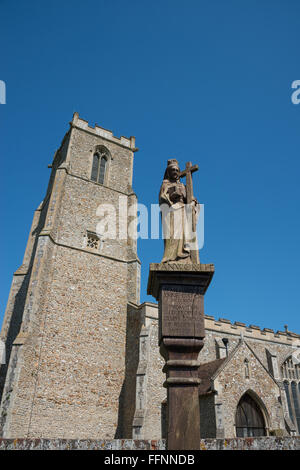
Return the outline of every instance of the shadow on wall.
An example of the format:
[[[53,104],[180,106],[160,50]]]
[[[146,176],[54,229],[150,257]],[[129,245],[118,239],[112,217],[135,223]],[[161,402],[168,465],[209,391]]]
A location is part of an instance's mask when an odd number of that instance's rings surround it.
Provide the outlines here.
[[[118,423],[114,438],[117,439],[128,439],[132,438],[132,427],[136,404],[136,377],[139,361],[139,340],[143,322],[140,309],[136,306],[132,304],[128,304],[127,309],[126,334],[125,361],[125,376],[119,397]]]

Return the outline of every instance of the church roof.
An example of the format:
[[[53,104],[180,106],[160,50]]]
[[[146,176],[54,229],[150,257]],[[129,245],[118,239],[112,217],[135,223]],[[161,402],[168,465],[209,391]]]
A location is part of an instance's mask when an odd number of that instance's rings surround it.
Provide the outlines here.
[[[201,364],[198,370],[198,376],[201,380],[201,383],[199,385],[199,395],[203,395],[209,392],[211,388],[211,378],[214,374],[216,372],[226,359],[227,358],[222,358],[207,363]]]

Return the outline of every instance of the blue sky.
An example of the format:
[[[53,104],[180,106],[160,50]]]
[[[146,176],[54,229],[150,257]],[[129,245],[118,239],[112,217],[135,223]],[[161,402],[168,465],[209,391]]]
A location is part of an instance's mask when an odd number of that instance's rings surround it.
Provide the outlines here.
[[[150,1],[138,0],[59,1],[43,2],[37,1],[15,2],[0,0],[1,20],[0,38],[2,47],[0,77],[7,86],[7,104],[0,105],[1,199],[2,229],[0,234],[2,251],[1,260],[0,313],[2,321],[13,273],[21,264],[34,210],[44,197],[50,172],[48,168],[75,111],[92,125],[97,124],[113,131],[115,135],[135,136],[140,151],[135,155],[134,187],[140,202],[148,205],[155,203],[167,159],[176,157],[182,166],[190,160],[200,166],[194,179],[195,193],[199,201],[205,205],[205,246],[200,252],[201,262],[215,264],[216,273],[206,296],[206,314],[280,330],[287,324],[290,330],[300,333],[300,266],[299,175],[300,105],[291,104],[292,82],[300,78],[299,46],[300,34],[300,3],[296,0],[281,1],[271,0]],[[160,262],[163,250],[163,241],[143,240],[139,242],[139,255],[142,262],[142,301],[155,299],[145,296],[149,262]]]

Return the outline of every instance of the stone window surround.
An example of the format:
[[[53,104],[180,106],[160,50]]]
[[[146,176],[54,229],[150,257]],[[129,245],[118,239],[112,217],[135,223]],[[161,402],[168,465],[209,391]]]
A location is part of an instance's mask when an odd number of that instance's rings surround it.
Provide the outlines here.
[[[289,410],[290,418],[298,431],[297,434],[300,434],[299,417],[297,421],[295,402],[295,398],[298,402],[298,407],[300,407],[300,364],[293,363],[291,354],[281,363],[281,372],[283,384],[286,384],[288,390],[285,389],[286,399],[290,405]],[[292,388],[292,384],[295,384],[296,396],[294,396]],[[287,395],[288,392],[289,398]]]
[[[89,166],[89,170],[90,180],[98,184],[108,187],[110,168],[111,164],[111,160],[113,160],[113,157],[111,153],[107,147],[101,144],[97,144],[90,152],[91,152],[90,162]],[[96,181],[91,179],[93,166],[94,157],[97,153],[100,156],[104,156],[105,159],[106,157],[106,162],[104,178],[103,182],[101,184],[98,180]],[[99,164],[101,162],[101,158],[100,160]]]

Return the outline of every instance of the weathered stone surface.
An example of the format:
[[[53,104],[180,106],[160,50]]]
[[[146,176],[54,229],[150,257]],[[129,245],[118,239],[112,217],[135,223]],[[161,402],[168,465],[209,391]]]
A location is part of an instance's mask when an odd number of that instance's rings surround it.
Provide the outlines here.
[[[199,449],[200,431],[200,416],[198,392],[199,379],[197,374],[198,364],[197,360],[199,353],[203,346],[204,328],[204,306],[203,297],[213,274],[213,269],[201,271],[200,265],[187,265],[186,270],[181,266],[156,270],[150,264],[149,282],[149,293],[159,298],[159,338],[160,352],[166,362],[164,368],[166,379],[164,385],[167,389],[167,450],[195,450]],[[168,263],[169,267],[174,263]]]
[[[201,288],[201,294],[205,293],[210,283],[214,273],[214,264],[176,263],[150,263],[147,291],[148,295],[152,295],[157,300],[159,299],[160,287],[164,284],[182,284],[191,286],[195,285]]]
[[[2,392],[5,376],[6,381],[1,408],[1,424],[4,435],[14,437],[81,438],[85,437],[111,439],[115,436],[131,437],[133,419],[136,411],[137,435],[144,439],[159,439],[164,425],[160,410],[165,409],[166,389],[161,386],[164,381],[163,362],[157,346],[158,332],[158,310],[155,304],[139,305],[139,261],[136,255],[136,241],[105,240],[98,252],[86,247],[86,233],[95,231],[95,214],[98,204],[104,201],[114,204],[119,215],[119,195],[125,198],[127,208],[137,200],[131,188],[133,157],[135,146],[134,138],[115,138],[111,132],[96,126],[92,128],[75,113],[71,126],[54,158],[47,195],[35,212],[22,265],[15,272],[0,339],[6,341],[6,359],[10,361],[9,371],[4,363],[1,367],[0,387]],[[202,412],[208,425],[205,435],[234,436],[233,419],[237,400],[249,387],[258,394],[266,406],[270,419],[269,430],[280,433],[283,405],[281,367],[286,357],[300,348],[300,335],[286,331],[278,331],[226,320],[227,312],[221,312],[218,322],[213,316],[205,316],[205,343],[198,360],[205,363],[223,358],[234,351],[242,335],[257,357],[247,354],[251,374],[248,381],[243,377],[245,350],[240,350],[213,384],[218,392],[218,400],[209,385]],[[214,270],[213,265],[178,263],[151,264],[149,289],[158,297],[158,277],[174,272],[169,285],[182,281],[181,270],[189,274],[191,286],[195,284],[193,276],[202,273],[201,289],[206,290]],[[93,150],[98,144],[105,145],[112,156],[105,186],[90,181]],[[269,373],[279,382],[279,388],[275,386]],[[105,442],[101,441],[79,441],[84,447],[86,442]],[[61,442],[42,439],[43,443]],[[215,422],[222,423],[222,428],[216,427]],[[224,337],[228,342],[226,349],[223,342]]]
[[[129,433],[127,424],[134,412],[125,388],[133,384],[125,381],[125,371],[131,369],[125,358],[129,346],[126,336],[127,328],[141,327],[130,317],[135,315],[128,307],[128,303],[139,304],[139,274],[140,264],[136,252],[136,242],[130,239],[105,239],[96,250],[87,245],[87,233],[96,231],[98,206],[104,202],[114,205],[118,217],[122,210],[118,204],[122,196],[126,209],[137,200],[131,186],[133,162],[134,139],[115,138],[111,132],[97,127],[93,129],[75,113],[69,130],[54,158],[49,186],[44,201],[36,211],[22,267],[16,273],[2,329],[2,339],[6,340],[9,351],[10,364],[7,372],[1,410],[2,432],[3,437],[91,438],[111,438]],[[99,145],[105,146],[111,155],[105,186],[90,180],[94,150]]]
[[[160,451],[166,449],[165,444],[165,440],[100,440],[84,439],[80,440],[60,439],[0,439],[0,450],[96,450],[137,450]],[[258,438],[244,438],[222,439],[200,439],[200,450],[300,450],[300,437],[262,437]]]
[[[159,306],[160,304],[160,330],[159,337],[193,337],[204,338],[204,301],[201,288],[197,286],[163,285],[161,289]]]
[[[198,357],[199,363],[208,363],[226,357],[226,351],[222,338],[228,338],[227,348],[229,356],[238,345],[242,335],[257,357],[255,359],[248,349],[247,355],[240,350],[233,361],[218,377],[216,383],[219,393],[224,393],[222,400],[218,400],[215,394],[203,396],[200,401],[202,420],[201,428],[204,436],[213,437],[220,432],[216,426],[216,419],[217,413],[223,415],[223,432],[227,438],[233,438],[235,434],[233,423],[237,402],[241,395],[251,388],[266,405],[269,418],[269,428],[271,432],[282,425],[282,418],[284,410],[284,396],[270,376],[276,369],[281,384],[281,365],[288,355],[300,349],[300,335],[292,336],[284,332],[278,334],[266,328],[266,335],[261,335],[262,330],[254,329],[247,331],[247,324],[239,322],[217,321],[210,315],[205,315],[205,336],[204,345]],[[150,355],[151,359],[147,368],[147,376],[148,384],[153,384],[148,391],[148,397],[145,410],[146,416],[152,416],[151,427],[146,420],[141,430],[145,437],[161,438],[161,417],[157,413],[165,399],[165,389],[159,387],[165,377],[161,369],[162,359],[156,346],[159,332],[158,318],[158,307],[154,302],[151,306],[151,315],[149,314],[148,321],[151,326],[151,338],[152,336]],[[246,356],[249,360],[250,374],[250,379],[244,379],[244,360]],[[272,355],[272,370],[268,361],[268,352]],[[258,358],[262,365],[257,364]]]
[[[0,450],[107,450],[156,450],[165,450],[165,445],[163,440],[148,440],[116,439],[112,440],[74,439],[8,439],[2,438],[0,441]]]

